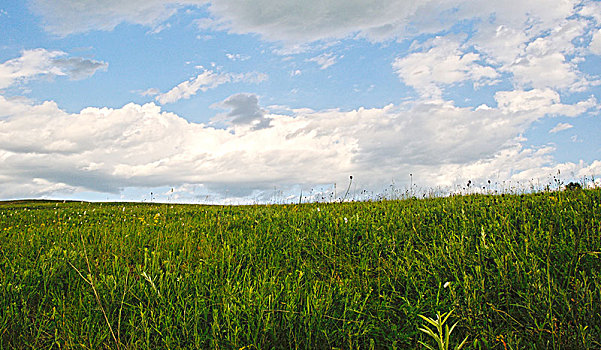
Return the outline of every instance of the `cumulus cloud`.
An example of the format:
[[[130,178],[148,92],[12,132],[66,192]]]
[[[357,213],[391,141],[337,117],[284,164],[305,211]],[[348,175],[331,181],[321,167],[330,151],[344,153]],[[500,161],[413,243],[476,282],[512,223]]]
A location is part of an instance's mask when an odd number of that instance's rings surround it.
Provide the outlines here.
[[[32,50],[24,50],[20,57],[12,59],[0,64],[0,89],[6,88],[17,83],[23,82],[43,76],[65,76],[75,80],[87,78],[99,70],[106,70],[109,63],[77,57],[65,57],[67,54],[61,51],[50,51],[40,48]]]
[[[471,41],[477,51],[491,64],[497,66],[497,71],[508,74],[511,82],[519,89],[532,88],[544,89],[549,88],[571,91],[583,91],[593,83],[586,75],[579,71],[578,62],[583,60],[584,52],[578,43],[582,41],[590,29],[590,23],[587,19],[579,17],[572,18],[575,8],[566,8],[563,16],[558,16],[546,23],[539,23],[532,19],[522,22],[515,22],[511,24],[499,21],[480,25],[476,34]],[[535,23],[531,27],[527,23]]]
[[[413,51],[407,55],[398,57],[393,61],[392,65],[399,78],[422,94],[429,96],[440,96],[449,85],[466,81],[470,82],[476,87],[507,81],[520,90],[529,89],[552,89],[570,91],[584,91],[594,83],[586,75],[579,71],[578,64],[583,58],[583,52],[575,43],[577,38],[583,39],[587,31],[588,22],[582,18],[574,19],[558,18],[547,27],[542,27],[537,31],[532,29],[538,25],[528,27],[523,23],[502,22],[497,17],[496,21],[478,25],[476,33],[469,41],[452,33],[422,42],[415,40],[412,45]],[[595,50],[594,37],[591,46],[591,51]]]
[[[270,113],[261,108],[254,94],[236,94],[219,104],[230,111],[223,117],[227,127],[223,129],[190,122],[153,104],[139,105],[131,103],[120,108],[87,108],[75,114],[66,113],[53,102],[37,104],[0,97],[0,176],[5,184],[0,190],[0,198],[36,196],[82,190],[118,193],[123,187],[149,187],[199,184],[215,190],[267,190],[282,186],[343,183],[351,173],[363,186],[385,186],[392,178],[411,172],[422,180],[424,186],[446,185],[458,178],[468,176],[473,180],[498,172],[508,172],[508,177],[522,176],[531,169],[546,169],[554,166],[550,148],[525,148],[519,135],[534,122],[544,117],[540,109],[553,111],[556,104],[568,109],[550,94],[539,92],[542,102],[527,94],[520,106],[503,101],[500,108],[479,108],[459,107],[448,101],[416,101],[370,109],[313,111],[309,109],[290,110],[288,115]],[[592,171],[594,164],[568,165]]]
[[[565,57],[559,53],[541,56],[528,56],[516,62],[510,69],[514,75],[514,80],[518,86],[523,87],[546,88],[546,87],[567,88],[573,86],[577,79],[577,74],[574,66],[565,61]]]
[[[241,73],[237,74],[233,73],[223,73],[206,70],[200,74],[190,79],[179,84],[167,92],[166,93],[158,94],[155,99],[161,104],[165,104],[177,102],[181,99],[187,99],[196,94],[200,91],[205,92],[218,86],[230,82],[236,82],[259,83],[267,79],[267,75],[263,73],[252,72],[248,73]]]
[[[576,64],[572,63],[566,59],[566,55],[577,53],[572,41],[576,38],[583,35],[586,23],[576,20],[563,22],[552,30],[548,36],[541,36],[528,43],[511,64],[503,68],[513,74],[514,80],[518,86],[528,86],[536,88],[543,88],[550,87],[563,89],[571,87],[581,79],[580,85],[584,83],[584,78],[579,72]]]
[[[72,57],[70,58],[58,58],[52,61],[52,64],[58,68],[63,74],[68,76],[72,79],[77,80],[84,79],[91,76],[98,70],[106,70],[108,66],[108,63],[87,59],[80,57]]]
[[[423,95],[441,97],[441,86],[457,83],[469,80],[476,84],[494,83],[494,79],[500,76],[494,68],[478,63],[482,60],[479,54],[472,52],[463,52],[460,42],[453,38],[437,37],[419,45],[420,51],[412,53],[406,56],[396,58],[392,65],[394,70],[405,83],[414,88]]]
[[[266,128],[270,126],[270,119],[265,117],[266,111],[259,106],[258,97],[253,94],[241,93],[230,96],[222,102],[214,106],[216,107],[226,109],[230,109],[230,112],[225,115],[221,115],[213,119],[216,122],[222,121],[231,126],[249,126],[254,130],[258,130]]]
[[[597,106],[597,98],[591,97],[587,100],[581,101],[575,104],[562,104],[560,101],[560,96],[556,91],[549,89],[533,89],[528,91],[519,90],[507,91],[500,91],[495,94],[495,98],[501,111],[507,114],[513,114],[525,112],[537,113],[545,115],[561,115],[573,117],[577,116],[592,108]]]

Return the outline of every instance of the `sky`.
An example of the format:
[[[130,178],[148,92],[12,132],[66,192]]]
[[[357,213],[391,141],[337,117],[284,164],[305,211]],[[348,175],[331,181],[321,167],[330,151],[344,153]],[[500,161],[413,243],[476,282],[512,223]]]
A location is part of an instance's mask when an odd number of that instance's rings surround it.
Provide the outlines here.
[[[305,0],[214,0],[28,0],[0,2],[0,199],[42,198],[91,200],[160,201],[202,203],[264,203],[341,198],[368,199],[387,193],[438,191],[448,193],[465,187],[493,189],[541,189],[546,184],[573,181],[593,183],[601,178],[601,2],[588,0],[510,0],[498,2],[475,0]]]

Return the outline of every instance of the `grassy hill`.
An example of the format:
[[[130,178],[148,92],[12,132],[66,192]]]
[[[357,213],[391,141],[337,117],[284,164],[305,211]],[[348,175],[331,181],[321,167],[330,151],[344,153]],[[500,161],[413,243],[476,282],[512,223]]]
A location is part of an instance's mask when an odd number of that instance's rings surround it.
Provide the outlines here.
[[[459,322],[449,339],[453,346],[468,336],[466,348],[520,349],[525,348],[601,348],[601,189],[517,195],[474,195],[420,200],[238,207],[158,204],[50,202],[12,202],[0,204],[0,348],[195,348],[248,349],[289,348],[420,348],[419,340],[434,345],[418,328],[426,324],[418,315],[429,316],[454,310],[447,323]]]

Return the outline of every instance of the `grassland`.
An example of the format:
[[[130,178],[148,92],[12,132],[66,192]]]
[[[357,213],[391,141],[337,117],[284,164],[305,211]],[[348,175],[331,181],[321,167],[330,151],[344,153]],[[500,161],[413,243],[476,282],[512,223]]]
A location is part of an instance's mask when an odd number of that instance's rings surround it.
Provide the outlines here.
[[[0,203],[0,348],[133,348],[281,349],[294,348],[420,348],[418,341],[431,342],[418,328],[425,323],[418,315],[430,316],[454,310],[449,322],[459,322],[449,341],[455,345],[468,335],[467,348],[519,349],[536,348],[601,348],[601,189],[515,195],[474,195],[420,200],[238,207],[158,204],[22,202]]]

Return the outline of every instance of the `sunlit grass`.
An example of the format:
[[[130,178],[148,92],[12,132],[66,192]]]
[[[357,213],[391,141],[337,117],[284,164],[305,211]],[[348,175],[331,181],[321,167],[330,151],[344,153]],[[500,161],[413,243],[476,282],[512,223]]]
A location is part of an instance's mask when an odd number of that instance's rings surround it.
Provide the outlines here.
[[[425,323],[419,316],[453,311],[453,341],[469,337],[464,348],[599,348],[601,336],[601,189],[515,195],[474,195],[418,200],[234,207],[154,204],[29,202],[0,204],[0,348],[237,348],[256,349],[281,348],[418,348],[430,338],[418,329]]]

